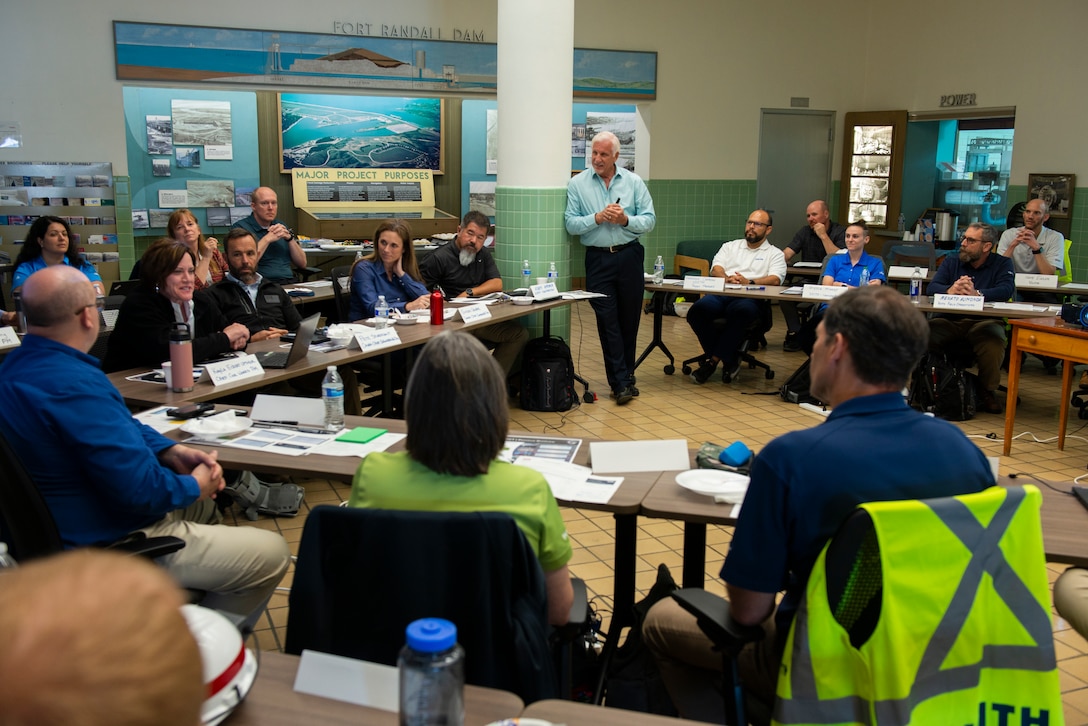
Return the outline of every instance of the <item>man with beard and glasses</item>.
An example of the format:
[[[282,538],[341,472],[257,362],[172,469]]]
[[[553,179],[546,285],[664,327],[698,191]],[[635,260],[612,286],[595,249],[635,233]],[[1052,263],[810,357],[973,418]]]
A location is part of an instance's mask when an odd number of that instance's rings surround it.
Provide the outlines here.
[[[428,289],[439,286],[448,298],[474,298],[501,291],[503,287],[501,276],[490,249],[484,247],[490,224],[488,216],[474,210],[465,214],[454,240],[419,261],[419,271]],[[483,343],[494,345],[493,355],[508,378],[529,337],[527,329],[518,321],[506,321],[468,330]]]
[[[723,360],[730,380],[735,380],[740,366],[740,359],[737,351],[743,339],[769,303],[763,300],[712,295],[705,295],[692,306],[687,315],[687,321],[699,340],[703,350],[710,358],[690,375],[695,384],[705,384]],[[773,221],[767,210],[757,209],[747,217],[744,238],[725,243],[714,257],[710,273],[712,277],[723,277],[728,284],[756,285],[779,285],[786,274],[786,262],[782,251],[769,242]],[[726,324],[720,327],[714,322],[724,318]]]
[[[258,252],[258,246],[250,231],[234,227],[225,238],[225,249],[228,271],[223,280],[209,288],[209,292],[227,319],[245,325],[249,329],[251,343],[296,331],[301,321],[297,308],[281,286],[269,280],[256,271]]]
[[[1012,259],[993,253],[995,235],[992,226],[982,223],[970,224],[962,238],[958,256],[949,255],[937,270],[926,291],[931,295],[942,294],[980,296],[986,301],[1009,301],[1015,290],[1015,279]],[[930,321],[931,336],[929,349],[934,352],[944,352],[965,340],[972,347],[978,368],[979,399],[976,409],[989,413],[1001,413],[1003,409],[995,392],[1000,384],[1000,370],[1006,342],[1005,323],[1000,319],[953,315],[942,315]]]

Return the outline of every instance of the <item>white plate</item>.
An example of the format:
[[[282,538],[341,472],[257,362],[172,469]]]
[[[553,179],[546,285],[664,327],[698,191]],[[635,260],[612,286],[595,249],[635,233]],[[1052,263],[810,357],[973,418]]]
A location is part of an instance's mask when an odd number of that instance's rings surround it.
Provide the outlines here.
[[[694,469],[676,474],[676,480],[679,485],[689,490],[703,495],[727,497],[730,501],[740,502],[743,498],[749,482],[749,476],[713,469]]]
[[[229,418],[220,416],[192,419],[181,425],[181,430],[187,433],[200,436],[224,436],[239,433],[251,427],[253,422],[250,418],[231,415]]]

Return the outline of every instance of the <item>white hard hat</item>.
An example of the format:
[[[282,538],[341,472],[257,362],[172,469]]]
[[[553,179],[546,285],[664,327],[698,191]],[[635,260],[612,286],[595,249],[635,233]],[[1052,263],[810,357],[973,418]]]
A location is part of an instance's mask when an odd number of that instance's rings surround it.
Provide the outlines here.
[[[256,660],[251,650],[247,649],[237,628],[223,615],[213,610],[196,605],[186,604],[181,609],[201,653],[206,694],[201,714],[203,724],[214,726],[224,720],[241,702],[252,687],[258,670]]]

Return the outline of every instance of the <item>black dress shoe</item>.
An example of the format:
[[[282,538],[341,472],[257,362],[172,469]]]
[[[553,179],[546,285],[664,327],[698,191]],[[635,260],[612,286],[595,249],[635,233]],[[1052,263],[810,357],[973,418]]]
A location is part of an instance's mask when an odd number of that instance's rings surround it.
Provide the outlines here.
[[[980,391],[976,406],[976,410],[983,413],[998,414],[1003,413],[1004,409],[995,391]]]
[[[798,341],[798,334],[794,332],[787,333],[783,342],[783,352],[800,352],[802,349]]]
[[[631,401],[638,393],[634,386],[629,385],[622,390],[614,393],[614,397],[617,405],[625,405]]]
[[[722,374],[722,379],[723,383],[730,383],[738,377],[742,364],[739,356],[734,362],[726,364]]]

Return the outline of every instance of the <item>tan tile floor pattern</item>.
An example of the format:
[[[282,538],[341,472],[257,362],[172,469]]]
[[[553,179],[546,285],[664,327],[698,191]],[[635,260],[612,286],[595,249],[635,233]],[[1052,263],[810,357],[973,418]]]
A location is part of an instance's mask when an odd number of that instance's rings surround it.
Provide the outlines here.
[[[512,408],[511,428],[566,436],[609,439],[687,438],[691,447],[708,440],[725,444],[740,439],[756,450],[781,433],[818,424],[821,418],[783,401],[772,393],[804,359],[803,353],[784,354],[780,348],[785,327],[779,314],[768,336],[770,347],[757,355],[775,368],[776,378],[765,381],[762,371],[743,369],[734,384],[724,385],[717,374],[704,386],[697,386],[678,370],[673,376],[663,374],[664,354],[655,350],[637,372],[640,397],[622,408],[609,401],[594,318],[588,304],[573,306],[570,342],[579,373],[590,381],[600,400],[595,404],[582,406],[566,414],[530,412]],[[1001,458],[1001,473],[1025,472],[1065,483],[1084,473],[1088,458],[1088,424],[1071,415],[1065,451],[1058,451],[1056,441],[1060,378],[1047,375],[1039,361],[1029,358],[1022,373],[1013,454]],[[604,615],[606,630],[611,609],[613,522],[610,514],[566,509],[562,510],[574,547],[571,572],[587,582],[595,607]],[[1088,724],[1088,643],[1055,614],[1054,633],[1060,669],[1066,720],[1068,724]],[[682,563],[682,523],[663,520],[639,518],[637,586],[641,595],[652,585],[658,564],[664,562],[679,580]],[[309,506],[344,501],[350,492],[347,484],[320,479],[301,481],[307,490],[304,509],[297,518],[262,518],[256,522],[240,520],[236,523],[279,531],[296,550]],[[989,455],[1000,456],[1003,417],[984,414],[958,425]],[[259,636],[262,649],[282,649],[287,617],[287,592],[283,589],[274,596]],[[694,337],[683,318],[666,317],[662,336],[678,362],[701,352]],[[707,587],[723,590],[717,575],[731,539],[732,528],[710,526],[707,535]],[[646,315],[640,329],[639,353],[652,337],[652,318]],[[1066,566],[1051,564],[1049,570],[1052,583]],[[293,571],[288,571],[281,588],[290,588]]]

